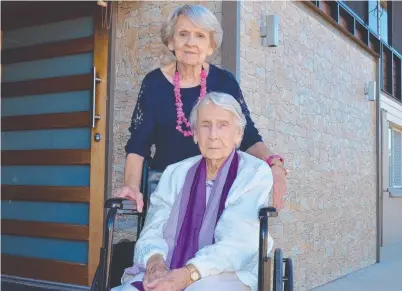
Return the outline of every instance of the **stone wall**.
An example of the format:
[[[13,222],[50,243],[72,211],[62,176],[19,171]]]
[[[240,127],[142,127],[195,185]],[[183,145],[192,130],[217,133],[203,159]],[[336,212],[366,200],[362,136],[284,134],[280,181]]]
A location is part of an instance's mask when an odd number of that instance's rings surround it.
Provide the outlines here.
[[[117,12],[116,39],[113,40],[115,53],[115,75],[111,77],[115,85],[113,100],[114,111],[113,115],[113,157],[112,188],[115,189],[123,184],[123,178],[125,158],[125,152],[124,148],[129,137],[129,129],[132,115],[141,83],[145,75],[154,69],[162,66],[172,60],[173,56],[162,43],[160,37],[160,30],[162,22],[167,18],[173,8],[186,2],[180,1],[119,1],[117,5]],[[220,19],[222,14],[222,1],[193,1],[190,3],[198,3],[207,7]],[[131,237],[135,228],[126,229],[131,222],[126,223],[120,223],[117,227],[118,231],[115,240],[119,240],[124,234],[119,230],[124,229]],[[221,61],[220,53],[218,49],[208,61],[220,67]]]
[[[307,290],[374,263],[376,252],[376,181],[375,154],[375,103],[365,101],[364,84],[370,80],[375,80],[376,67],[374,58],[312,11],[300,3],[288,2],[259,2],[243,1],[241,5],[240,72],[241,87],[256,123],[266,142],[277,152],[284,154],[287,164],[291,171],[288,182],[289,188],[284,210],[271,221],[271,230],[276,243],[275,247],[280,247],[295,260],[295,279],[297,291]],[[262,47],[259,36],[261,11],[279,16],[279,46],[274,48]]]

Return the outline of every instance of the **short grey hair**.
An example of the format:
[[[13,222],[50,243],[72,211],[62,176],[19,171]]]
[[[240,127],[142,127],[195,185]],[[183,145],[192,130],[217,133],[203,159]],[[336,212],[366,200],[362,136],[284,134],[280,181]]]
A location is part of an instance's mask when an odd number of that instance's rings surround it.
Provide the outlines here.
[[[214,14],[205,7],[201,5],[186,4],[178,7],[172,11],[167,20],[162,26],[161,31],[161,38],[164,45],[167,46],[170,39],[173,38],[174,30],[177,20],[177,19],[181,14],[189,18],[195,25],[204,30],[210,32],[213,45],[215,49],[219,48],[222,42],[223,34],[221,25],[217,19]]]
[[[202,98],[197,101],[192,110],[189,118],[190,126],[193,132],[196,127],[198,120],[198,111],[201,106],[210,102],[223,109],[229,111],[235,115],[238,125],[243,135],[247,121],[245,116],[242,111],[241,107],[238,101],[232,96],[228,94],[219,92],[210,92]]]

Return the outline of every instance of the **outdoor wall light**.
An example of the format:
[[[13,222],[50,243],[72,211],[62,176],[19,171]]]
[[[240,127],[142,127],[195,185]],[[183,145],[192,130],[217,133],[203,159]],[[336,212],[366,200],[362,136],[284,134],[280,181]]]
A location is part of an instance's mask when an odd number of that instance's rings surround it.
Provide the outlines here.
[[[264,13],[262,13],[261,17],[261,21],[260,34],[263,46],[276,47],[277,47],[279,42],[278,39],[278,35],[279,19],[278,15],[264,15]]]
[[[367,101],[375,101],[376,99],[376,81],[368,81],[365,86],[364,91],[365,95],[367,99]]]

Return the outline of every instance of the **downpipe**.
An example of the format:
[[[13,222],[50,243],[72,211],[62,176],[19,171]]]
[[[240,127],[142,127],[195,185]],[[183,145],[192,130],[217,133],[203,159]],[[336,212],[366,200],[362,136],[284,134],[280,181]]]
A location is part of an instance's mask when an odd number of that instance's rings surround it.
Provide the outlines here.
[[[381,107],[381,103],[382,63],[383,58],[382,53],[381,44],[380,3],[378,0],[377,5],[377,25],[378,33],[380,41],[380,55],[377,59],[376,74],[376,117],[376,170],[377,168],[376,183],[377,187],[376,188],[376,263],[380,263],[380,248],[382,244],[382,219],[383,201],[382,197],[383,193],[382,161],[382,124]]]

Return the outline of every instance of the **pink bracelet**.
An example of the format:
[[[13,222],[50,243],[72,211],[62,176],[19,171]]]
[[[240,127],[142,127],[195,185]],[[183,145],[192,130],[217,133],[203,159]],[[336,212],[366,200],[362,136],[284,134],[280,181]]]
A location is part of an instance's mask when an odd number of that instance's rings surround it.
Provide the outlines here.
[[[272,166],[272,161],[275,159],[279,159],[284,166],[284,158],[281,156],[277,154],[275,154],[270,156],[269,156],[267,160],[266,161],[271,168]]]

